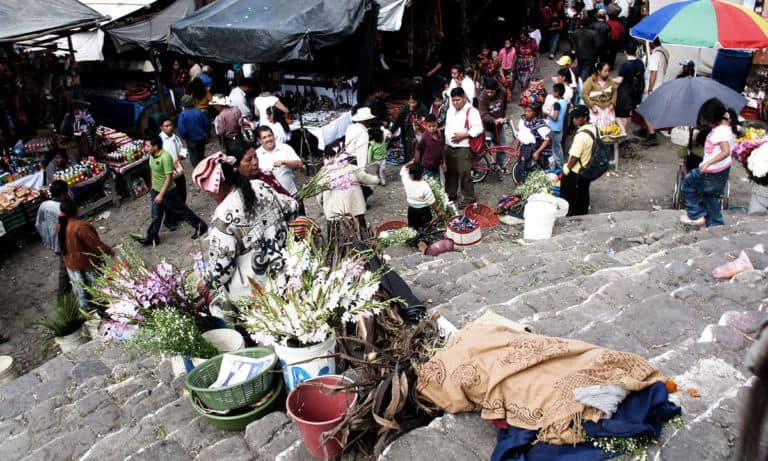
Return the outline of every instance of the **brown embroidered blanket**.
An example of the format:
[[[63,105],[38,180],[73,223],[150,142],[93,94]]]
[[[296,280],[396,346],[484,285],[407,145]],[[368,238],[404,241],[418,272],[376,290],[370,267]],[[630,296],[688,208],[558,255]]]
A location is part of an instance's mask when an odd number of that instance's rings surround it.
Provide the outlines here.
[[[538,440],[555,444],[572,444],[584,441],[581,425],[582,420],[598,421],[603,415],[601,411],[583,404],[574,398],[573,389],[598,385],[619,385],[630,391],[640,390],[666,379],[658,370],[638,355],[603,348],[575,340],[538,335],[516,331],[506,326],[475,321],[455,333],[445,348],[434,356],[419,372],[417,388],[419,392],[447,412],[480,411],[482,418],[489,420],[503,419],[512,426],[539,431]]]

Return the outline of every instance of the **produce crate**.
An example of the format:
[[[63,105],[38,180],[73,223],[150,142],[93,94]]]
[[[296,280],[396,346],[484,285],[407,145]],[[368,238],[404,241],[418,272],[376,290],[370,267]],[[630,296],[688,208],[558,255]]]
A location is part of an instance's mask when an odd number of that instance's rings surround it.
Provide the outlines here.
[[[0,222],[2,225],[2,229],[0,229],[0,237],[13,232],[24,228],[28,222],[24,212],[21,206],[18,206],[14,209],[4,213],[0,213]]]

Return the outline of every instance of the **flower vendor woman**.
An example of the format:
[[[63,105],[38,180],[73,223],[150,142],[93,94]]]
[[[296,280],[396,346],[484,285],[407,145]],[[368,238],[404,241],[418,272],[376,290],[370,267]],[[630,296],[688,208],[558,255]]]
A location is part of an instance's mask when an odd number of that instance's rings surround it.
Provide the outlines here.
[[[218,153],[205,158],[195,169],[193,175],[194,182],[217,202],[209,232],[208,269],[199,286],[199,292],[206,293],[211,287],[222,286],[231,300],[251,293],[250,279],[262,284],[269,273],[281,272],[285,265],[282,253],[288,233],[288,222],[295,218],[298,206],[293,198],[279,193],[258,179],[250,181],[238,172],[238,162],[236,158]],[[221,317],[221,312],[211,309],[213,314]]]
[[[582,98],[585,104],[590,110],[590,122],[594,124],[600,129],[605,128],[615,122],[615,108],[618,96],[617,86],[610,78],[610,64],[603,62],[599,62],[596,66],[592,74],[583,85],[582,92]]]
[[[728,109],[719,99],[713,98],[706,101],[699,110],[698,123],[713,128],[706,139],[704,150],[704,157],[699,167],[691,170],[685,178],[682,185],[682,193],[685,200],[686,213],[680,219],[684,224],[701,226],[705,224],[709,227],[724,224],[721,208],[721,201],[720,197],[728,180],[731,163],[731,151],[735,145],[737,129],[737,115],[733,109]]]

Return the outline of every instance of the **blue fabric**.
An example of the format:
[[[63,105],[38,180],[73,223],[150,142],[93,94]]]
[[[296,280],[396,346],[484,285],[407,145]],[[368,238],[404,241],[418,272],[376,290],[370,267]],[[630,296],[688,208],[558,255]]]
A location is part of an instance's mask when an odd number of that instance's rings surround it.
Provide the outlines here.
[[[200,80],[206,88],[210,89],[213,83],[213,81],[212,77],[205,73],[202,73],[199,78]]]
[[[177,129],[180,137],[186,141],[197,142],[201,142],[207,140],[209,132],[209,121],[207,115],[202,111],[196,108],[185,108],[179,116]]]
[[[659,35],[664,28],[680,11],[691,3],[698,0],[690,0],[672,3],[659,9],[639,22],[638,24],[631,28],[630,33],[631,37],[642,39],[651,42]]]
[[[721,209],[721,198],[728,180],[730,168],[717,173],[702,173],[697,167],[689,172],[683,181],[681,191],[685,200],[686,211],[689,218],[695,220],[706,216],[706,226],[709,227],[723,225],[724,221]]]
[[[564,123],[566,112],[567,105],[564,99],[560,98],[555,100],[555,107],[558,111],[558,119],[549,118],[549,126],[550,130],[555,131],[562,132],[564,127]]]
[[[612,418],[601,420],[597,423],[585,422],[581,426],[590,437],[630,437],[651,434],[656,438],[660,435],[663,423],[680,414],[682,409],[668,400],[669,395],[664,383],[657,383],[641,391],[630,393],[620,405]],[[531,444],[536,438],[537,431],[518,428],[510,426],[507,430],[499,430],[497,444],[490,461],[600,461],[619,455],[615,453],[609,453],[588,443],[574,445],[555,445],[544,443]]]

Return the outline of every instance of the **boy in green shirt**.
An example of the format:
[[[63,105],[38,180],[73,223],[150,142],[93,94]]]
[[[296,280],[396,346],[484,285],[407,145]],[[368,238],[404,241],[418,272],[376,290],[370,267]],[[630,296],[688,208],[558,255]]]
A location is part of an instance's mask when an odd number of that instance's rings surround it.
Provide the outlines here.
[[[378,126],[375,126],[369,129],[369,139],[370,137],[368,156],[368,164],[376,164],[380,183],[382,186],[386,186],[385,174],[387,151],[387,144],[390,137],[388,134],[389,132],[382,127]]]
[[[150,160],[151,186],[150,192],[152,220],[145,238],[134,238],[140,243],[145,246],[159,243],[159,232],[163,218],[166,212],[171,213],[184,220],[194,228],[194,232],[191,238],[196,239],[207,232],[208,227],[206,223],[193,212],[177,195],[173,178],[173,160],[170,154],[162,149],[162,141],[158,135],[150,135],[144,143],[145,150],[151,154]]]

